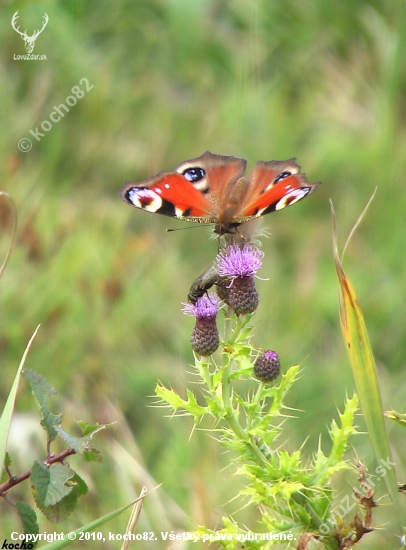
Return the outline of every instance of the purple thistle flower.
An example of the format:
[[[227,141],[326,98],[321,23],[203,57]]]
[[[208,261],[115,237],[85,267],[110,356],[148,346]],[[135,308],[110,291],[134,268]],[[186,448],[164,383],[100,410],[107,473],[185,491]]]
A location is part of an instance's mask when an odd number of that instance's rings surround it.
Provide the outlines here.
[[[220,278],[220,283],[222,283],[221,296],[224,301],[233,308],[237,315],[252,313],[258,307],[259,297],[255,285],[254,277],[261,266],[264,253],[260,250],[245,244],[243,247],[236,245],[230,245],[226,247],[225,251],[217,256],[217,271]]]
[[[215,318],[217,315],[219,308],[219,297],[215,294],[206,294],[198,298],[195,304],[185,303],[182,312],[188,315],[193,315],[196,319]]]
[[[238,277],[253,277],[261,267],[264,254],[260,249],[245,244],[242,248],[237,245],[230,245],[226,247],[224,254],[219,254],[217,258],[218,270],[218,274],[222,277],[233,280]]]
[[[197,300],[195,304],[184,304],[183,313],[194,316],[196,320],[195,326],[192,332],[191,339],[191,344],[194,351],[203,356],[209,356],[217,350],[220,340],[216,322],[216,318],[219,308],[218,304],[219,300],[218,296],[214,294],[205,294]]]

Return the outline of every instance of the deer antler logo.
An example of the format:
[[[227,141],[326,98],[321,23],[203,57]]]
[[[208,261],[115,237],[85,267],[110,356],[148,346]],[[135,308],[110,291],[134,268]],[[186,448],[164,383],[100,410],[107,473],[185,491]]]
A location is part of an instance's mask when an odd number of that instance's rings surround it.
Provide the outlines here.
[[[17,20],[19,16],[17,10],[12,18],[11,24],[14,30],[21,35],[25,43],[25,46],[27,53],[32,53],[34,48],[36,39],[46,26],[49,20],[48,16],[45,12],[44,18],[44,22],[42,27],[39,31],[38,28],[31,36],[27,35],[27,30],[21,32],[18,27],[15,26]]]

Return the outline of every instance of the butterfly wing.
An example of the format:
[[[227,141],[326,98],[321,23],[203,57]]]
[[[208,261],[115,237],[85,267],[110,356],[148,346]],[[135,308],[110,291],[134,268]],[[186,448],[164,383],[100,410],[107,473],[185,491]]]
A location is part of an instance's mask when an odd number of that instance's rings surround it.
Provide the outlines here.
[[[183,175],[176,172],[160,172],[159,174],[141,182],[137,183],[133,183],[127,182],[119,192],[119,194],[123,200],[132,206],[146,211],[183,219],[197,218],[197,221],[212,221],[211,203]]]
[[[285,161],[280,161],[258,162],[249,177],[249,191],[238,215],[236,221],[242,221],[246,218],[250,219],[254,217],[258,217],[266,214],[286,207],[296,203],[315,191],[320,182],[310,184],[304,174],[300,172],[300,167],[295,163],[295,159],[290,159]]]
[[[193,185],[218,207],[218,204],[222,202],[229,189],[233,187],[236,181],[244,174],[246,166],[246,160],[230,156],[216,155],[207,151],[202,155],[195,159],[189,160],[182,163],[175,169],[193,182]]]
[[[119,193],[122,199],[130,205],[147,211],[198,223],[216,223],[215,232],[221,235],[234,232],[236,227],[242,223],[296,203],[315,191],[318,183],[310,184],[294,160],[280,161],[258,162],[247,181],[243,176],[246,165],[245,160],[230,156],[214,155],[208,151],[199,157],[182,163],[172,172],[161,172],[155,176],[138,183],[126,183]]]
[[[155,176],[138,183],[127,182],[118,193],[124,201],[133,206],[147,211],[198,223],[216,223],[223,189],[231,186],[245,171],[245,161],[237,158],[214,155],[207,151],[200,157],[186,161],[179,165],[174,172],[161,172]]]

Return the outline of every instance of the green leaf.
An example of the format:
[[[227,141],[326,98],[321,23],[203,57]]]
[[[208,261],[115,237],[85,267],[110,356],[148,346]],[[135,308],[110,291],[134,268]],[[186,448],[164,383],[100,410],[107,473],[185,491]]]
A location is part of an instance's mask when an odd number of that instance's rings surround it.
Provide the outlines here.
[[[67,466],[59,463],[53,464],[48,467],[41,463],[35,461],[30,477],[36,492],[36,502],[40,508],[54,505],[71,492],[72,487],[66,484],[76,473]]]
[[[295,365],[290,367],[286,373],[282,375],[281,383],[277,386],[266,388],[262,391],[264,391],[265,394],[267,390],[273,397],[273,401],[269,411],[269,413],[275,413],[279,414],[280,409],[283,407],[283,399],[291,386],[297,377],[300,365]]]
[[[0,484],[2,484],[8,481],[9,477],[9,475],[8,471],[4,468],[0,477]],[[11,458],[8,452],[6,452],[4,462],[4,466],[8,468],[10,468],[11,464]]]
[[[89,445],[92,438],[94,434],[106,428],[109,425],[97,425],[95,426],[87,426],[87,432],[85,436],[81,437],[76,437],[70,434],[65,431],[59,426],[56,427],[56,430],[67,443],[79,454],[84,452]],[[89,431],[90,427],[93,430]]]
[[[344,412],[339,414],[340,422],[340,428],[333,419],[331,427],[329,432],[333,443],[333,447],[330,455],[333,461],[336,462],[342,459],[347,448],[348,444],[348,439],[351,435],[355,435],[357,431],[354,424],[355,415],[358,409],[358,397],[355,393],[352,398],[347,399],[345,406]]]
[[[22,521],[25,534],[37,535],[39,532],[39,526],[37,520],[37,516],[35,510],[30,506],[24,502],[18,501],[15,505],[19,515]]]
[[[78,498],[88,492],[87,486],[83,479],[69,468],[59,464],[54,464],[49,468],[51,471],[48,479],[43,470],[35,464],[35,483],[33,487],[33,495],[38,507],[47,518],[53,522],[62,522],[74,510]],[[56,468],[53,466],[61,466],[65,469]],[[47,469],[44,465],[40,465]]]
[[[10,426],[15,403],[16,396],[21,372],[23,368],[29,350],[39,328],[39,325],[34,332],[27,346],[20,363],[10,392],[8,396],[6,404],[0,418],[0,464],[3,464],[5,458],[7,445]]]
[[[399,413],[393,410],[391,411],[387,411],[385,412],[385,416],[390,419],[395,421],[404,427],[406,427],[406,414]]]
[[[86,449],[83,454],[84,458],[86,462],[103,462],[103,458],[100,452],[97,448],[93,447]]]
[[[74,483],[73,491],[76,493],[77,497],[83,496],[87,494],[88,492],[88,487],[86,483],[81,476],[75,472],[75,475],[70,480],[70,484]]]
[[[41,421],[41,424],[47,432],[48,434],[49,441],[53,441],[57,435],[56,427],[60,426],[62,419],[62,415],[55,415],[49,411],[48,402],[51,397],[57,393],[54,387],[50,385],[44,377],[38,373],[30,369],[25,369],[23,373],[27,380],[30,382],[34,396],[39,404],[43,417]]]
[[[76,421],[79,426],[81,430],[83,436],[93,435],[99,431],[115,424],[117,423],[115,422],[108,424],[101,425],[97,423],[94,425],[90,425],[88,424],[84,421]]]
[[[4,462],[5,466],[10,467],[11,465],[11,457],[7,451],[6,453]]]
[[[167,403],[176,411],[181,408],[193,417],[196,424],[203,415],[209,414],[209,410],[207,407],[203,407],[198,404],[195,395],[189,390],[187,390],[187,395],[188,399],[184,400],[175,392],[166,388],[158,383],[155,389],[156,394],[163,402]]]
[[[41,512],[45,515],[48,520],[54,523],[60,523],[66,519],[73,511],[76,505],[78,497],[73,490],[70,493],[53,506],[44,506],[40,507]],[[33,491],[34,499],[35,497],[35,492]]]
[[[379,465],[393,463],[384,421],[384,417],[375,364],[363,315],[353,288],[343,269],[338,253],[336,233],[336,220],[334,211],[331,204],[333,220],[333,248],[334,260],[339,282],[340,292],[340,299],[339,303],[341,328],[349,357],[356,388],[374,454]],[[394,468],[386,468],[383,478],[393,503],[399,524],[402,529],[400,504]],[[365,208],[356,224],[357,225],[365,212]]]
[[[332,442],[332,448],[329,456],[327,457],[322,453],[320,446],[316,453],[313,464],[314,475],[312,479],[312,484],[316,484],[325,485],[335,472],[345,469],[349,469],[352,467],[346,462],[342,460],[345,452],[348,447],[348,440],[350,436],[358,433],[354,425],[354,418],[358,408],[358,399],[356,393],[352,398],[348,398],[345,405],[344,412],[339,414],[340,422],[340,427],[333,419],[329,432]]]

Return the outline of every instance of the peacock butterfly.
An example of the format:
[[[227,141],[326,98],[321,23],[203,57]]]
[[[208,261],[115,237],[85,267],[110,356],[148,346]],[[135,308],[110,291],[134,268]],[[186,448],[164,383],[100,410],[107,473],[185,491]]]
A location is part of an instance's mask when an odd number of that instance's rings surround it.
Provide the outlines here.
[[[319,183],[310,184],[293,159],[282,161],[259,161],[246,179],[244,175],[246,166],[246,160],[230,156],[215,155],[207,151],[200,157],[183,162],[172,172],[161,172],[139,183],[127,182],[119,192],[122,199],[129,204],[137,208],[192,222],[215,224],[215,233],[222,235],[235,232],[240,224],[294,204],[315,191]]]

